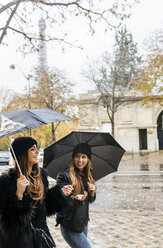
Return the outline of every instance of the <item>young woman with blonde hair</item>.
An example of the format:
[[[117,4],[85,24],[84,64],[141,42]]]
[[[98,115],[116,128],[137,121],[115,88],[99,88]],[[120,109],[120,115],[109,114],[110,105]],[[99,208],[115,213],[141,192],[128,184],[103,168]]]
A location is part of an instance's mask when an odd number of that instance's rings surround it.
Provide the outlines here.
[[[86,143],[79,143],[74,149],[72,155],[72,161],[68,170],[58,173],[57,180],[56,184],[61,187],[64,193],[68,197],[66,198],[68,206],[59,213],[57,215],[57,224],[60,224],[61,232],[63,237],[70,247],[75,248],[90,248],[92,247],[87,238],[88,231],[89,211],[89,203],[95,202],[96,194],[96,185],[91,173],[91,150],[90,146]]]

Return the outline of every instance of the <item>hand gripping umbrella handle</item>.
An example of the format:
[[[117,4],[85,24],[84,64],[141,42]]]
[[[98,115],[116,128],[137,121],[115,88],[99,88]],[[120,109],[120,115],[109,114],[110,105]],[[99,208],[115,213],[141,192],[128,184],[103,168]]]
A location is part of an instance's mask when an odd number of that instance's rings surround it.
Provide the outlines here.
[[[14,151],[10,140],[8,136],[8,138],[9,144],[13,154],[14,158],[16,162],[16,164],[19,170],[21,176],[22,175],[24,174],[22,172],[20,166],[18,162]]]

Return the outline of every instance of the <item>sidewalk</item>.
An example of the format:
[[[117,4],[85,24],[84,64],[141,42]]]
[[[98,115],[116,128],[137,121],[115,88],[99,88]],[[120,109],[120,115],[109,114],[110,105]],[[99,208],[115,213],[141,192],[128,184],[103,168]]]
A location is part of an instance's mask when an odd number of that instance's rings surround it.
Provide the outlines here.
[[[163,248],[163,212],[153,212],[125,211],[109,211],[99,212],[90,212],[90,218],[91,220],[89,224],[89,233],[88,238],[93,248]],[[54,217],[48,219],[50,230],[56,243],[58,248],[70,248],[63,239],[60,233],[59,227],[55,227],[55,221]]]
[[[140,164],[139,165],[143,164],[152,165],[163,165],[163,150],[160,150],[162,151],[152,152],[145,154],[145,153],[141,155],[140,154],[136,154],[123,156],[121,162],[120,161],[120,166],[123,165],[136,165]]]

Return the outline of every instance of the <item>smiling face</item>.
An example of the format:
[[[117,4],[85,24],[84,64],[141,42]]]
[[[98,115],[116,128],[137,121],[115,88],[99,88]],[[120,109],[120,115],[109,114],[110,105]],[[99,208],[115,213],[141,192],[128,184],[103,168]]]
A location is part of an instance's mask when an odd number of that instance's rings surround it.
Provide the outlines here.
[[[32,168],[33,165],[38,163],[39,161],[39,157],[38,159],[39,152],[35,143],[28,151],[28,163],[30,168]]]
[[[88,158],[86,154],[81,153],[77,153],[74,157],[74,163],[77,168],[81,171],[83,171],[84,167],[86,166],[88,162]]]

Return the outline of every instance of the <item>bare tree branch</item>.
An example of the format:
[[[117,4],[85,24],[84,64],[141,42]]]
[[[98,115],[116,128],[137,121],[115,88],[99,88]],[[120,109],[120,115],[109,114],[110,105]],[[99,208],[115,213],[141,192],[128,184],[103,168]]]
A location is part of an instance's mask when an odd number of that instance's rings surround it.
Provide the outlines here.
[[[2,8],[0,10],[0,14],[4,11],[11,7],[11,6],[15,5],[15,2],[11,2],[6,5],[4,6],[3,7],[1,3]]]
[[[80,0],[71,1],[63,0],[64,1],[59,0],[58,2],[54,0],[19,0],[11,1],[5,5],[0,4],[0,13],[6,13],[6,23],[4,27],[0,27],[0,31],[2,31],[0,39],[0,45],[4,38],[7,33],[7,29],[13,30],[13,31],[22,35],[27,39],[23,40],[23,47],[28,48],[27,43],[28,39],[31,45],[33,40],[39,40],[39,36],[34,30],[32,35],[29,35],[25,30],[33,30],[33,23],[32,16],[39,11],[44,12],[46,15],[47,26],[52,29],[56,25],[56,30],[66,23],[67,19],[73,15],[77,17],[77,16],[81,16],[85,18],[87,27],[89,32],[93,35],[95,33],[97,25],[101,22],[106,24],[102,26],[105,31],[110,28],[118,28],[122,19],[130,17],[129,16],[128,12],[130,12],[131,2],[136,2],[139,0],[120,0],[123,2],[119,3],[116,1],[109,7],[110,0],[107,8],[103,8],[102,1]],[[74,46],[73,42],[65,41],[65,38],[63,34],[63,38],[55,38],[57,40],[65,43],[66,44]],[[49,41],[54,40],[54,38],[46,36],[49,37],[44,40]],[[54,18],[54,12],[52,13],[53,6],[56,10]],[[114,17],[115,24],[113,21],[110,21],[110,17]],[[38,45],[36,41],[35,47]],[[66,30],[67,34],[70,32]],[[19,13],[18,10],[18,5],[19,6]],[[12,19],[12,24],[10,23]],[[50,31],[50,36],[52,33]],[[75,47],[80,47],[79,45]]]
[[[8,29],[9,24],[11,21],[18,7],[22,0],[18,0],[16,3],[15,7],[12,12],[11,15],[10,15],[5,27],[4,28],[0,38],[0,45],[2,41],[4,36],[6,35],[7,27]]]
[[[42,37],[35,37],[29,36],[31,35],[24,32],[11,27],[8,27],[8,29],[10,29],[18,33],[23,35],[23,36],[31,42],[33,40],[45,40],[43,41],[47,42],[55,40],[62,42],[63,42],[68,45],[78,48],[82,48],[83,47],[74,44],[70,42],[69,42],[62,38],[52,37],[48,37],[43,39]],[[2,30],[1,28],[0,30]]]

